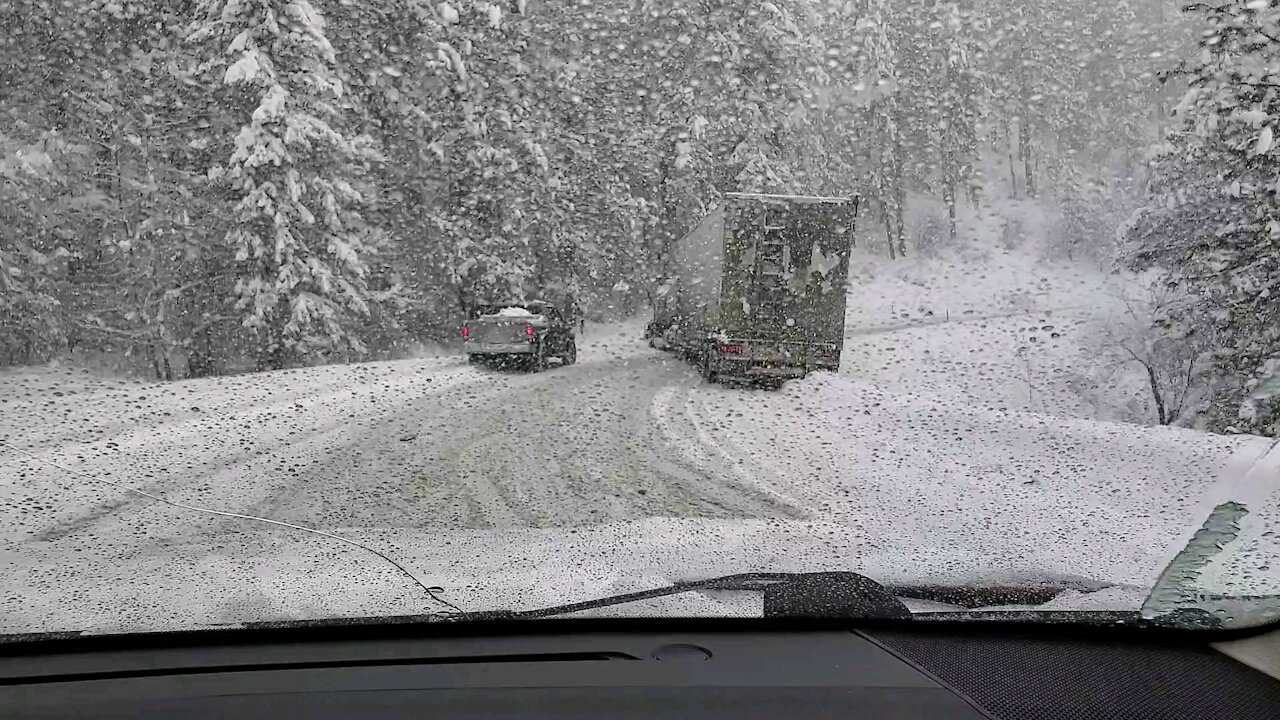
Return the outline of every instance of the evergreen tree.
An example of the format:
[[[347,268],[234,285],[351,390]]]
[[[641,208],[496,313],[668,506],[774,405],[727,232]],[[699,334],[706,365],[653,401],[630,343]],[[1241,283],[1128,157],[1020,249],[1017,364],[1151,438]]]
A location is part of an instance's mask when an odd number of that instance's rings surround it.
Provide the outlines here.
[[[1218,6],[1193,6],[1209,27],[1200,44],[1201,56],[1181,69],[1190,86],[1177,111],[1183,126],[1157,160],[1148,206],[1137,215],[1128,232],[1131,265],[1137,268],[1158,268],[1165,273],[1164,282],[1185,292],[1189,299],[1163,319],[1176,333],[1212,333],[1221,340],[1215,353],[1216,381],[1210,414],[1216,427],[1262,428],[1275,418],[1254,408],[1242,416],[1240,409],[1272,360],[1280,356],[1280,306],[1274,296],[1280,289],[1280,197],[1274,180],[1280,167],[1273,152],[1280,114],[1280,11],[1268,4],[1239,0]]]
[[[292,358],[316,352],[365,349],[350,325],[354,317],[368,315],[371,300],[364,255],[377,245],[379,234],[367,226],[358,211],[370,192],[363,179],[376,156],[369,138],[348,133],[349,115],[353,112],[338,72],[336,55],[326,36],[324,16],[308,0],[206,0],[188,40],[204,49],[199,71],[224,86],[213,91],[241,114],[242,122],[229,157],[209,169],[209,178],[222,184],[234,197],[233,222],[224,239],[235,256],[237,308],[244,313],[244,324],[259,334],[257,360],[259,368],[281,368]]]

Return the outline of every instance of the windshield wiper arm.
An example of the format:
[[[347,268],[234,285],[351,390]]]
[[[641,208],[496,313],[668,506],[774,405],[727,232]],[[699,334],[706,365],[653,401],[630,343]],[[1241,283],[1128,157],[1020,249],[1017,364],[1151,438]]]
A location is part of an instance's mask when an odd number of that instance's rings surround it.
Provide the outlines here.
[[[702,580],[680,582],[654,589],[621,594],[569,604],[522,611],[500,610],[461,614],[450,619],[457,620],[497,620],[546,618],[702,590],[760,591],[764,593],[764,617],[809,618],[882,618],[911,619],[911,614],[907,607],[885,587],[866,577],[852,572],[785,573],[757,573],[737,574]]]

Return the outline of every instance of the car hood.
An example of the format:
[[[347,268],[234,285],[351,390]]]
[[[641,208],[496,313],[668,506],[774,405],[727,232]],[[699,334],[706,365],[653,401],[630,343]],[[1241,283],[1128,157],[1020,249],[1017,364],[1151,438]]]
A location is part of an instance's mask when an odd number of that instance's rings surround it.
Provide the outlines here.
[[[869,545],[851,539],[850,527],[831,523],[655,518],[576,528],[490,530],[344,529],[341,534],[392,556],[425,585],[438,587],[437,596],[464,611],[536,608],[661,587],[678,581],[749,572],[855,571],[885,585],[902,584],[975,587],[1052,585],[1061,591],[1042,608],[1067,611],[1139,610],[1167,564],[1157,551],[1142,566],[1114,566],[1111,573],[1083,576],[1036,558],[957,559],[938,546]],[[91,549],[74,558],[52,551],[46,558],[32,545],[3,557],[13,587],[0,618],[0,634],[60,631],[127,632],[218,627],[252,622],[427,614],[446,609],[390,563],[362,549],[306,533],[251,529],[211,538],[178,539],[143,550]],[[760,616],[760,598],[751,594],[703,591],[599,610],[595,615]],[[955,609],[945,603],[908,601],[912,612]]]

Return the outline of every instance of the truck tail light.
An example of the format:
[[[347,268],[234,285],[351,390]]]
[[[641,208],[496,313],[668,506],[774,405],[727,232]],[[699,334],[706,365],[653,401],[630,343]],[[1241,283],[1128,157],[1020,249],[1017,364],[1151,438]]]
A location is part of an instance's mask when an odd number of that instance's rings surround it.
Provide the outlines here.
[[[723,354],[739,355],[743,353],[743,345],[719,345],[719,351]]]
[[[461,336],[466,340],[469,336],[469,327],[465,325],[461,327]]]
[[[535,328],[531,325],[525,325],[525,332],[526,336],[531,337],[535,335]]]

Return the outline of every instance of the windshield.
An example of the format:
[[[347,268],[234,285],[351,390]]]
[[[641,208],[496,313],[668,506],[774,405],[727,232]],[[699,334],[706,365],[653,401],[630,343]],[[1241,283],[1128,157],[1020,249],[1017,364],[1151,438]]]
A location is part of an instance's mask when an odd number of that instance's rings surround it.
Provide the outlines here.
[[[1185,627],[1261,625],[1280,613],[1280,201],[1275,190],[1280,12],[1271,1],[1037,0],[440,0],[15,0],[0,9],[0,545],[0,633],[131,632],[284,620],[417,615],[429,621],[567,606],[630,592],[644,596],[592,610],[654,616],[786,613],[790,574],[864,578],[903,603],[908,615],[971,620],[1017,611],[1023,621],[1152,622]],[[745,605],[724,593],[786,587]],[[729,575],[758,579],[742,587],[706,582]]]

